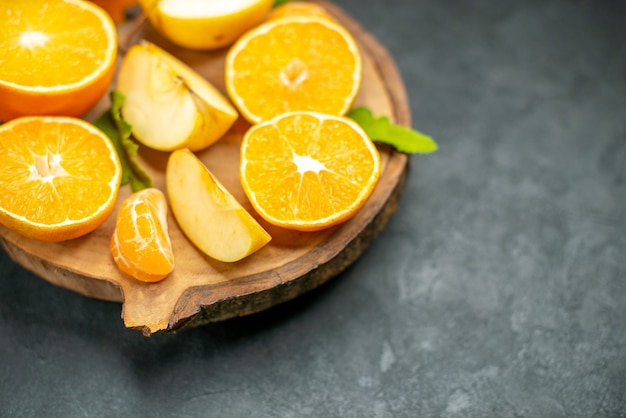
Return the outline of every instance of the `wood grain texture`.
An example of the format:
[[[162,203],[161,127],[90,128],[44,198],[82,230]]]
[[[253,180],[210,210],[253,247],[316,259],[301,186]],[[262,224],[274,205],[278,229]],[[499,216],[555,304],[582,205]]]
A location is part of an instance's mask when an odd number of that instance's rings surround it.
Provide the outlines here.
[[[60,243],[44,243],[28,239],[0,226],[0,243],[13,260],[47,281],[89,297],[121,302],[125,326],[141,330],[146,336],[161,331],[175,332],[185,328],[261,311],[294,298],[317,287],[342,272],[358,258],[387,223],[395,211],[410,168],[408,157],[385,146],[379,147],[383,164],[383,171],[376,189],[364,207],[349,221],[339,226],[313,233],[288,231],[269,225],[257,217],[246,198],[238,178],[239,146],[242,135],[250,126],[241,117],[223,139],[197,155],[236,198],[253,214],[272,236],[270,244],[250,257],[235,263],[217,262],[204,255],[187,240],[170,214],[170,233],[176,257],[175,271],[162,282],[151,284],[141,283],[122,274],[115,265],[109,253],[109,242],[114,226],[116,212],[97,230],[81,238]],[[401,125],[410,126],[410,110],[403,83],[393,60],[383,46],[344,12],[330,2],[318,1],[354,35],[363,56],[363,83],[355,105],[366,105],[376,114],[389,116]],[[169,43],[144,22],[127,22],[120,26],[121,53],[129,45],[141,39],[151,40],[186,62],[224,92],[223,70],[225,51],[199,52],[180,49]],[[154,179],[155,186],[165,192],[164,175],[168,154],[140,147],[140,160]],[[85,117],[92,121],[108,107],[108,96]],[[131,193],[127,185],[120,192],[120,202]]]

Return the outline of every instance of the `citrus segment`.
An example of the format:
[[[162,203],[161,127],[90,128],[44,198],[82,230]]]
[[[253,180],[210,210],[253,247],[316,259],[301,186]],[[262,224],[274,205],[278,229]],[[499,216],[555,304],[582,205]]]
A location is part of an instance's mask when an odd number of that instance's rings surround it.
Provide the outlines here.
[[[5,121],[21,116],[32,115],[53,115],[82,116],[106,93],[114,73],[117,54],[117,35],[115,25],[107,13],[95,4],[81,0],[62,0],[52,1],[30,0],[0,0],[0,120]]]
[[[174,256],[168,231],[167,214],[167,202],[165,196],[159,189],[149,188],[134,193],[122,203],[116,217],[116,226],[110,242],[110,251],[118,267],[125,273],[141,281],[154,282],[164,279],[174,270]]]
[[[289,111],[312,111],[339,116],[345,114],[350,108],[360,88],[362,67],[361,56],[353,38],[341,25],[324,18],[313,16],[292,16],[268,21],[246,33],[232,46],[227,55],[225,68],[226,88],[233,102],[251,123],[257,123]]]
[[[357,124],[346,118],[310,112],[290,112],[269,121],[252,126],[244,136],[241,147],[240,177],[245,192],[256,211],[268,222],[289,229],[308,231],[320,230],[348,220],[362,207],[374,189],[381,172],[380,156],[374,144]]]
[[[15,119],[0,126],[0,223],[28,237],[45,241],[60,241],[78,237],[92,231],[105,221],[114,209],[120,185],[121,175],[121,166],[114,148],[109,139],[100,130],[79,119],[64,117],[25,117]]]

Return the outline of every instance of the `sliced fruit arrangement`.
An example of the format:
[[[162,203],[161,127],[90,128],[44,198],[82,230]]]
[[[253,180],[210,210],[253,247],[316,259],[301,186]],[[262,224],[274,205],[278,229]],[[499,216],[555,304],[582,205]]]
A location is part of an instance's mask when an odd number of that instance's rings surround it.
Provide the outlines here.
[[[160,281],[168,276],[174,268],[174,256],[172,246],[168,232],[168,223],[167,219],[168,205],[165,195],[159,190],[154,188],[148,188],[132,194],[122,202],[116,217],[116,225],[110,243],[110,248],[113,258],[120,269],[127,274],[141,281],[150,282]]]
[[[260,217],[274,226],[301,231],[314,231],[338,225],[354,216],[373,192],[381,172],[381,161],[376,147],[355,121],[344,117],[357,96],[361,82],[362,62],[358,46],[348,31],[319,5],[294,1],[271,11],[272,0],[138,0],[153,25],[173,42],[191,49],[211,49],[233,44],[225,55],[225,94],[188,65],[164,49],[144,40],[132,46],[122,58],[115,86],[110,86],[117,50],[114,24],[103,10],[84,0],[59,0],[48,5],[55,10],[51,15],[39,1],[11,2],[0,0],[0,7],[24,9],[21,13],[0,13],[7,36],[1,37],[0,68],[0,117],[9,120],[24,112],[36,111],[81,115],[111,87],[124,98],[117,108],[127,134],[148,148],[170,153],[165,174],[166,194],[150,185],[120,203],[109,250],[121,271],[143,282],[164,280],[174,269],[174,252],[167,226],[168,203],[181,232],[203,253],[219,261],[234,262],[253,254],[270,242],[271,236],[194,153],[208,147],[225,136],[241,114],[252,124],[242,139],[238,174],[245,194]],[[113,212],[120,185],[120,162],[110,141],[98,130],[78,118],[22,117],[0,126],[0,222],[28,237],[49,241],[75,238],[94,230]],[[31,52],[37,71],[22,73]],[[44,61],[43,49],[55,53],[50,68]],[[66,22],[76,13],[76,29]],[[118,6],[133,2],[116,0]],[[112,124],[113,135],[120,125]],[[6,18],[12,15],[24,16],[19,19]]]
[[[362,59],[356,43],[350,33],[339,24],[327,18],[310,15],[305,16],[297,14],[267,21],[244,34],[229,50],[226,58],[225,71],[226,88],[231,99],[242,114],[252,123],[258,123],[289,111],[312,111],[341,116],[350,109],[359,91],[362,75]]]
[[[351,119],[312,112],[292,112],[280,115],[273,119],[254,126],[245,134],[241,146],[240,176],[244,190],[254,208],[267,221],[283,228],[307,231],[319,230],[346,221],[360,209],[373,191],[381,172],[381,164],[378,150],[362,129]]]
[[[117,80],[117,88],[126,98],[121,109],[122,116],[132,127],[133,135],[138,141],[151,148],[163,151],[170,151],[181,148],[188,148],[195,151],[205,148],[221,138],[237,119],[238,113],[218,89],[188,66],[164,50],[149,42],[143,42],[132,47],[124,57]]]
[[[62,241],[85,235],[100,226],[114,210],[119,190],[122,169],[116,152],[108,137],[92,125],[80,119],[54,116],[19,117],[0,126],[0,223],[30,238],[46,241]]]
[[[166,171],[166,184],[171,207],[178,224],[189,239],[203,252],[216,260],[228,262],[238,261],[262,248],[271,240],[270,236],[261,226],[241,205],[198,158],[188,149],[174,151],[169,158]]]
[[[34,115],[59,115],[80,117],[95,105],[106,92],[114,75],[117,52],[117,34],[115,24],[104,10],[90,2],[79,0],[42,1],[38,0],[0,0],[0,121],[6,121],[21,116]]]
[[[151,23],[161,34],[174,43],[185,48],[201,50],[215,49],[228,46],[245,32],[257,25],[266,17],[273,4],[273,0],[140,0],[141,5]]]

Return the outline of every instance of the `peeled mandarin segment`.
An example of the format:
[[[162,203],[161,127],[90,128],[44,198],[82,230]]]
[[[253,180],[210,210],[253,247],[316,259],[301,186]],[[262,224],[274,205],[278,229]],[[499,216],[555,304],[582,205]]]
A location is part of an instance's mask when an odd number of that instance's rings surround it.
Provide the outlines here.
[[[5,121],[21,116],[32,115],[51,115],[82,116],[105,94],[113,77],[117,55],[117,34],[115,25],[107,13],[93,3],[81,0],[60,0],[52,2],[43,2],[39,0],[22,0],[18,1],[0,0],[0,120]]]
[[[110,140],[99,130],[83,120],[65,117],[22,117],[0,125],[0,223],[28,237],[46,241],[60,241],[78,237],[92,231],[105,221],[114,209],[121,181],[121,164]]]
[[[116,219],[116,226],[111,239],[110,247],[111,253],[118,267],[125,273],[139,280],[147,282],[155,282],[164,279],[174,270],[174,256],[170,239],[168,234],[167,213],[167,202],[163,193],[154,187],[134,193],[121,204]]]
[[[215,49],[225,47],[231,44],[246,31],[257,25],[265,18],[272,7],[274,0],[138,0],[151,23],[162,35],[177,45],[190,49],[199,50]]]
[[[171,207],[178,224],[186,236],[197,248],[210,257],[220,261],[229,262],[239,261],[264,247],[272,238],[260,225],[241,205],[197,157],[187,149],[173,151],[169,158],[166,171],[166,180],[168,195]]]
[[[254,126],[245,134],[241,146],[241,158],[240,175],[244,190],[255,210],[268,222],[284,228],[306,231],[320,230],[344,222],[353,216],[365,203],[377,184],[381,169],[380,156],[374,144],[357,124],[346,118],[310,112],[290,112]]]
[[[229,95],[242,114],[252,123],[258,123],[289,111],[311,111],[340,116],[349,110],[356,97],[361,83],[362,61],[357,45],[351,35],[340,25],[327,19],[314,16],[292,16],[268,21],[243,35],[229,50],[226,60],[226,87]]]

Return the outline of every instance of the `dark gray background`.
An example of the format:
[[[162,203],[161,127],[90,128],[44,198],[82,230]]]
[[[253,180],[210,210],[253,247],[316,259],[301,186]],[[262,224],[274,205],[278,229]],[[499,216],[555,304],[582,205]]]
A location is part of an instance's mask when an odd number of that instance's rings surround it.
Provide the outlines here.
[[[442,147],[435,155],[412,157],[412,172],[396,215],[362,258],[340,277],[295,301],[251,317],[214,324],[175,335],[157,335],[149,339],[122,326],[119,305],[86,298],[51,285],[19,267],[0,251],[0,417],[107,417],[130,416],[171,417],[626,417],[626,3],[606,0],[450,1],[362,1],[336,0],[378,39],[396,59],[410,98],[414,127],[432,135]]]

